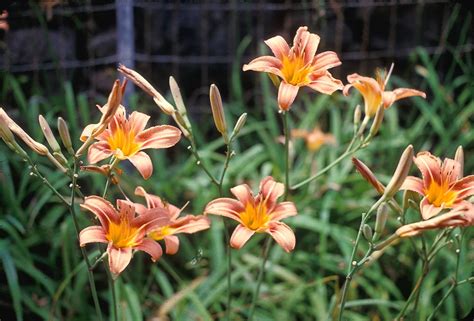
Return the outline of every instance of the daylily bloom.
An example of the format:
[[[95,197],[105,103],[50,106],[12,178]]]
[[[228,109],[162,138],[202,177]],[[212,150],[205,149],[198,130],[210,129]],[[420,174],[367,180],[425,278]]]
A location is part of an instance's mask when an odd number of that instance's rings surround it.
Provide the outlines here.
[[[134,194],[144,197],[147,205],[146,207],[140,204],[135,204],[138,213],[155,212],[149,210],[158,209],[162,210],[154,213],[159,216],[164,215],[169,222],[165,225],[160,226],[150,230],[149,231],[147,236],[157,241],[164,240],[166,248],[166,254],[172,255],[178,252],[179,246],[179,239],[175,234],[185,233],[190,234],[198,232],[210,228],[210,222],[209,218],[203,215],[187,215],[179,218],[179,216],[182,210],[171,204],[162,201],[160,197],[147,193],[143,187],[137,187]]]
[[[422,216],[425,220],[429,219],[437,215],[444,209],[452,209],[469,201],[464,200],[474,194],[474,175],[467,176],[462,179],[461,165],[458,161],[447,158],[442,162],[439,158],[434,156],[428,152],[421,152],[413,159],[422,174],[423,179],[411,176],[407,177],[401,188],[401,189],[410,190],[419,193],[424,197],[420,203],[420,209]]]
[[[323,133],[320,128],[316,127],[311,131],[300,129],[293,129],[291,132],[291,136],[295,138],[301,138],[305,139],[307,148],[310,151],[315,152],[319,150],[323,145],[328,144],[334,145],[336,142],[335,137],[331,134]]]
[[[405,225],[397,229],[396,234],[401,237],[409,237],[417,235],[426,230],[428,230],[449,227],[466,226],[470,226],[474,225],[474,205],[468,202],[463,202],[451,210],[450,212],[442,214],[432,218],[418,222]]]
[[[305,86],[325,94],[331,94],[335,91],[343,88],[342,82],[334,78],[327,70],[342,64],[335,52],[329,51],[323,52],[315,55],[321,38],[317,35],[309,32],[307,27],[305,26],[298,29],[294,38],[293,46],[290,48],[287,42],[280,36],[273,37],[265,41],[272,51],[275,56],[264,56],[256,58],[249,63],[242,66],[244,71],[250,70],[269,73],[277,76],[282,79],[279,86],[278,99],[279,108],[283,110],[288,110],[294,101],[300,87]]]
[[[275,181],[272,177],[265,177],[260,184],[260,191],[257,196],[254,196],[249,186],[244,184],[231,188],[231,192],[238,199],[226,198],[220,198],[210,202],[206,207],[205,213],[223,216],[233,219],[240,223],[236,228],[233,233],[230,240],[230,245],[234,248],[241,249],[254,233],[269,233],[274,239],[287,253],[294,249],[296,240],[293,232],[290,227],[280,221],[280,220],[297,214],[297,210],[293,202],[287,202],[277,203],[277,199],[284,194],[284,185]]]
[[[8,12],[5,10],[4,9],[0,15],[0,30],[8,31],[9,29],[9,24],[7,20],[8,16]]]
[[[376,79],[368,77],[362,76],[356,73],[347,76],[348,84],[344,86],[343,93],[345,96],[349,96],[349,88],[354,87],[363,95],[365,106],[365,113],[367,117],[373,117],[376,113],[379,107],[383,104],[385,109],[389,108],[395,101],[405,98],[415,96],[426,98],[426,93],[414,89],[406,88],[399,88],[392,91],[385,91],[385,87],[389,79],[391,73],[391,69],[386,76],[382,76],[382,72],[377,72]]]
[[[156,213],[148,212],[137,215],[134,204],[128,201],[122,200],[117,200],[117,211],[110,202],[98,196],[90,196],[85,198],[85,202],[79,206],[84,209],[88,210],[94,214],[100,221],[101,226],[90,226],[82,230],[79,235],[80,245],[82,247],[89,243],[99,242],[108,244],[107,251],[110,270],[116,277],[124,270],[131,260],[133,250],[139,250],[147,252],[151,257],[154,262],[162,256],[162,250],[159,244],[146,236],[149,231],[158,227],[168,224],[168,218],[164,215],[156,215]]]
[[[176,127],[167,125],[155,126],[144,130],[150,117],[143,113],[134,111],[127,117],[124,106],[120,106],[117,111],[106,130],[96,137],[97,142],[93,143],[89,148],[88,153],[88,159],[89,163],[94,164],[109,157],[113,156],[120,160],[129,160],[139,171],[143,178],[147,179],[151,176],[153,169],[152,163],[150,158],[143,150],[152,148],[156,149],[163,148],[168,148],[173,146],[180,140],[181,131]],[[81,141],[86,141],[88,137],[94,129],[95,125],[91,126],[89,125],[84,130],[81,136]],[[106,112],[103,108],[99,108],[102,112]]]

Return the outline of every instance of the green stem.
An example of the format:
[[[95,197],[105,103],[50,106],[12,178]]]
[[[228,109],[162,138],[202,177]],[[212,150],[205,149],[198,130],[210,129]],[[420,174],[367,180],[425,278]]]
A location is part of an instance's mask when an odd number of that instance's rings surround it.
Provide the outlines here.
[[[287,200],[290,188],[290,182],[289,173],[290,169],[289,160],[289,149],[290,133],[288,123],[289,111],[287,111],[282,113],[283,126],[285,141],[285,185],[284,200]]]
[[[292,186],[291,185],[291,190],[295,190],[309,183],[314,180],[319,178],[347,157],[354,154],[359,150],[366,147],[370,140],[366,140],[362,142],[353,149],[353,145],[354,145],[358,138],[362,137],[364,131],[367,125],[370,118],[365,117],[358,132],[353,137],[351,141],[345,151],[335,160],[319,171],[314,175]]]
[[[102,321],[102,313],[98,298],[97,290],[96,289],[92,266],[87,255],[86,251],[84,247],[80,247],[81,252],[84,259],[86,263],[88,271],[88,277],[94,304],[95,305],[96,313],[100,321]],[[71,177],[72,181],[71,196],[71,204],[69,207],[70,212],[72,217],[78,240],[79,240],[79,235],[80,231],[76,213],[74,205],[75,203],[75,194],[77,178],[78,177],[77,172],[77,167],[78,159],[74,158],[73,172]]]
[[[196,160],[196,164],[204,170],[204,171],[210,179],[213,184],[217,186],[219,186],[219,181],[214,177],[203,163],[200,157],[195,143],[193,139],[190,139],[190,144],[188,148],[192,153]]]
[[[431,321],[439,310],[446,300],[456,288],[458,285],[462,284],[461,282],[469,280],[469,279],[458,282],[457,279],[458,279],[460,263],[461,249],[462,244],[465,230],[462,230],[461,235],[461,237],[458,244],[458,248],[456,250],[456,263],[455,274],[453,279],[453,283],[446,293],[440,301],[436,306],[430,315],[428,316],[427,321]]]
[[[253,298],[251,305],[248,321],[252,321],[253,319],[257,301],[259,296],[261,285],[263,278],[265,267],[268,257],[270,248],[271,246],[272,238],[268,236],[265,242],[264,248],[263,251],[263,257],[262,262],[257,279],[257,283]]]
[[[119,320],[118,311],[118,304],[116,292],[116,281],[111,277],[110,276],[109,281],[110,287],[111,289],[113,305],[114,315],[114,320],[117,321]]]
[[[226,275],[227,279],[227,299],[226,320],[230,321],[231,313],[231,305],[232,301],[231,284],[232,256],[230,241],[230,236],[228,230],[228,225],[226,220],[223,220],[224,224],[224,229],[225,241],[227,245],[227,271]],[[223,195],[223,184],[226,173],[232,156],[231,147],[231,141],[229,141],[227,145],[226,156],[223,169],[220,178],[218,186],[219,190],[219,196],[222,197]]]
[[[358,263],[354,260],[357,252],[358,246],[360,242],[363,231],[363,227],[372,214],[385,199],[383,195],[369,210],[367,213],[362,214],[361,222],[359,228],[349,262],[348,267],[348,271],[346,276],[346,280],[343,287],[339,312],[339,321],[342,321],[343,314],[347,296],[347,292],[349,287],[352,280],[353,275],[360,269],[367,260],[373,252],[374,250],[373,246],[371,246],[362,260]]]

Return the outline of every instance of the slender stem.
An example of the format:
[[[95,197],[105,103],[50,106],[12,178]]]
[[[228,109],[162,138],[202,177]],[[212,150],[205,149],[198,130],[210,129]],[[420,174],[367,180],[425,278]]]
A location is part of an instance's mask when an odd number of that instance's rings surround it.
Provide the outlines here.
[[[351,141],[345,151],[335,160],[319,171],[314,175],[292,186],[291,185],[291,190],[295,190],[309,183],[314,180],[319,178],[347,157],[353,154],[359,150],[365,147],[370,141],[370,139],[362,142],[354,148],[353,147],[358,138],[362,136],[370,118],[365,117],[358,132],[353,137]]]
[[[446,300],[456,288],[458,285],[462,284],[463,281],[459,282],[456,280],[458,279],[460,263],[461,249],[462,244],[465,230],[462,230],[461,235],[461,237],[458,244],[458,248],[456,250],[456,263],[455,274],[453,279],[453,283],[440,301],[436,306],[430,315],[428,316],[427,321],[431,321],[439,310]]]
[[[86,251],[84,247],[80,247],[81,252],[84,259],[86,263],[88,270],[88,277],[94,304],[95,305],[96,313],[100,321],[103,321],[101,308],[99,302],[93,273],[93,269],[88,257]],[[73,221],[77,236],[78,241],[79,239],[79,235],[80,231],[76,213],[74,205],[75,205],[75,196],[77,177],[78,177],[77,172],[77,165],[78,161],[75,157],[74,160],[73,171],[72,176],[71,201],[71,205],[69,206],[69,210],[73,219]]]
[[[111,290],[112,296],[113,305],[114,313],[114,320],[117,321],[119,320],[118,311],[118,304],[116,292],[116,284],[114,279],[110,277],[109,280],[110,280],[109,282]]]
[[[367,260],[374,251],[374,247],[371,246],[362,260],[358,263],[354,260],[357,252],[358,246],[360,242],[363,231],[363,227],[372,214],[385,199],[383,195],[376,203],[372,205],[368,212],[362,214],[361,222],[359,228],[351,255],[348,266],[348,270],[342,292],[341,299],[339,317],[339,321],[342,321],[345,304],[346,302],[347,292],[353,276],[357,271]]]
[[[416,284],[411,293],[404,306],[395,319],[396,320],[404,320],[404,317],[406,313],[406,311],[410,304],[413,299],[413,298],[417,297],[422,284],[429,271],[429,263],[428,259],[423,261],[422,273],[418,279]]]
[[[188,148],[192,153],[196,160],[196,164],[204,170],[204,171],[210,179],[212,183],[216,185],[217,186],[219,186],[219,181],[214,177],[203,163],[199,155],[194,139],[190,139],[190,145]]]
[[[223,220],[224,224],[224,229],[225,241],[227,245],[227,270],[226,274],[227,280],[227,299],[226,320],[230,321],[231,313],[231,304],[232,300],[231,285],[232,285],[231,281],[232,259],[232,255],[230,243],[230,236],[228,230],[228,224],[226,220]],[[232,156],[231,147],[231,141],[229,141],[227,145],[226,156],[223,169],[220,178],[218,187],[219,191],[219,196],[222,197],[223,195],[223,184],[226,173]]]
[[[289,173],[290,169],[289,160],[289,141],[290,135],[288,123],[289,111],[286,111],[281,114],[283,122],[283,128],[285,140],[285,185],[284,200],[287,200],[289,191],[290,189],[290,182]]]
[[[267,237],[264,247],[263,252],[263,257],[262,262],[257,279],[257,283],[253,298],[251,305],[248,321],[252,321],[253,319],[254,314],[257,301],[259,296],[261,285],[263,278],[265,267],[268,258],[270,247],[271,247],[272,239],[271,237]]]

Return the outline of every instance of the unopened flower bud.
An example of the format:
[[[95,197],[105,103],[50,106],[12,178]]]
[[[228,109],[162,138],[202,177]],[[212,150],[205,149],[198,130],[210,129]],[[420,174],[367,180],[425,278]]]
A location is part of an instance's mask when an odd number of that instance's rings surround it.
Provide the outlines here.
[[[402,203],[403,213],[411,206],[413,202],[417,200],[418,196],[419,195],[415,192],[410,190],[405,190],[403,194],[403,199]],[[417,208],[416,206],[415,208]]]
[[[10,143],[10,144],[14,142],[15,140],[13,134],[9,128],[8,125],[8,123],[3,114],[0,114],[0,136],[7,144]]]
[[[362,113],[360,105],[357,105],[354,111],[354,115],[353,119],[354,125],[356,128],[360,125],[361,115]]]
[[[116,80],[110,93],[106,105],[107,108],[105,112],[102,116],[99,122],[99,126],[93,131],[93,136],[96,137],[105,130],[108,125],[112,119],[115,115],[121,103],[123,92],[125,88],[126,82],[121,87],[120,81]]]
[[[19,126],[10,118],[2,108],[0,108],[0,118],[3,118],[3,122],[7,124],[9,129],[16,135],[35,152],[40,155],[45,156],[49,154],[48,148],[44,145],[36,141],[32,138]]]
[[[464,154],[463,147],[461,146],[459,146],[456,151],[454,160],[455,159],[459,164],[460,166],[460,176],[457,178],[461,179],[463,177],[464,167]]]
[[[271,73],[267,73],[267,74],[275,87],[278,88],[279,88],[280,84],[281,81],[279,77]]]
[[[382,233],[386,223],[388,216],[389,209],[388,208],[386,204],[387,203],[382,203],[377,210],[375,227],[374,230],[373,241],[377,241]]]
[[[41,115],[39,115],[39,123],[44,136],[46,139],[49,145],[53,151],[53,154],[58,153],[62,150],[61,149],[50,127],[45,118]]]
[[[406,178],[410,169],[413,159],[414,152],[413,151],[413,146],[409,145],[405,150],[400,158],[398,165],[390,181],[385,189],[384,195],[385,199],[390,198],[399,190]]]
[[[245,124],[246,122],[247,117],[247,113],[243,113],[239,118],[236,123],[236,125],[235,125],[232,133],[231,136],[233,138],[237,136]]]
[[[61,165],[66,166],[68,162],[67,161],[67,160],[62,153],[58,152],[53,152],[53,156]]]
[[[169,78],[169,82],[170,90],[172,94],[176,107],[179,113],[184,117],[187,113],[187,111],[181,94],[180,89],[174,77],[170,76]]]
[[[160,97],[153,97],[153,100],[157,106],[161,109],[162,112],[168,115],[172,115],[175,111],[174,107],[165,99],[160,94]]]
[[[358,159],[354,157],[353,156],[352,161],[357,171],[376,189],[379,194],[383,194],[385,188],[381,182],[376,178],[374,174],[363,162]]]
[[[384,115],[384,111],[385,109],[383,105],[381,105],[378,109],[375,115],[372,125],[370,129],[369,136],[371,138],[375,136],[378,132],[380,128],[383,121]]]
[[[172,116],[176,123],[183,133],[184,136],[188,138],[192,137],[191,136],[191,134],[187,127],[185,120],[182,117],[180,113],[176,113],[176,112],[172,114]]]
[[[210,87],[210,94],[209,92],[211,108],[214,120],[215,125],[217,129],[222,135],[225,141],[227,142],[227,129],[221,96],[217,86],[213,83]]]
[[[58,118],[58,129],[61,140],[64,146],[68,152],[69,154],[74,155],[75,153],[72,146],[72,141],[71,141],[69,129],[67,123],[63,118],[59,117]]]
[[[363,234],[366,239],[366,240],[371,241],[373,236],[372,230],[370,226],[368,224],[364,224],[363,227],[363,231],[362,229]]]

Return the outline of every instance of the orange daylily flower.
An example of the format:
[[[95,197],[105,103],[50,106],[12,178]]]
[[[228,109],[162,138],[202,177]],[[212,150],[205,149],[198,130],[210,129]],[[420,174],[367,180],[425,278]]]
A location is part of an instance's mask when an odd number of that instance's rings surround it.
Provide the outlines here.
[[[153,195],[147,193],[143,187],[137,187],[135,190],[135,194],[145,198],[147,205],[146,207],[140,204],[135,204],[138,213],[146,213],[150,210],[155,209],[159,209],[162,211],[154,212],[158,215],[164,215],[169,222],[165,225],[149,230],[147,236],[156,241],[164,240],[166,248],[166,254],[172,255],[178,252],[179,246],[179,239],[175,234],[185,233],[188,234],[194,233],[210,228],[210,222],[209,218],[203,215],[187,215],[183,217],[179,217],[182,210],[171,204],[162,201],[160,197]]]
[[[331,134],[323,133],[320,128],[316,127],[311,131],[300,129],[293,129],[291,132],[291,136],[295,138],[301,138],[305,139],[307,148],[310,151],[315,152],[319,150],[323,145],[328,144],[334,145],[336,142],[335,137]]]
[[[91,165],[81,166],[80,169],[87,172],[92,172],[100,174],[106,177],[111,177],[111,181],[114,185],[119,183],[119,176],[121,176],[123,172],[123,171],[116,166],[115,167],[111,169],[111,165],[109,164],[105,164],[99,166],[95,165]]]
[[[294,233],[289,226],[279,221],[290,216],[297,215],[297,210],[293,202],[287,202],[277,203],[277,199],[284,194],[284,185],[275,181],[272,177],[265,177],[260,184],[260,193],[255,197],[247,184],[239,185],[231,189],[232,194],[237,198],[237,200],[230,198],[220,198],[210,202],[206,207],[205,213],[210,214],[224,216],[235,220],[240,223],[236,228],[233,233],[230,240],[230,245],[235,248],[239,249],[245,245],[245,244],[254,233],[269,233],[279,245],[287,252],[293,251],[296,242]]]
[[[134,111],[127,117],[124,106],[120,106],[105,131],[94,138],[98,141],[90,146],[88,152],[88,159],[89,163],[94,164],[109,157],[113,156],[120,160],[129,160],[139,171],[143,178],[147,179],[151,176],[153,169],[152,163],[150,157],[143,150],[152,148],[156,149],[173,147],[179,140],[182,132],[176,127],[167,125],[155,126],[145,130],[146,125],[150,117],[143,113]],[[81,140],[85,142],[96,126],[97,125],[88,125],[81,135]],[[106,112],[105,108],[99,108],[102,113]]]
[[[147,252],[151,257],[154,262],[162,256],[162,250],[159,244],[146,236],[149,231],[158,227],[163,226],[169,223],[169,219],[164,215],[157,215],[156,211],[149,211],[136,215],[135,205],[129,201],[121,200],[117,200],[117,211],[110,202],[98,196],[90,196],[85,198],[84,203],[80,205],[83,209],[88,210],[94,214],[100,221],[101,226],[90,226],[82,230],[79,236],[80,246],[82,247],[89,243],[99,242],[108,244],[107,251],[110,271],[117,277],[126,267],[132,258],[133,250],[139,250]]]
[[[0,15],[0,30],[8,31],[9,29],[9,24],[7,20],[8,16],[8,12],[5,10],[4,9]]]
[[[409,237],[417,235],[421,233],[426,230],[436,229],[448,227],[469,226],[474,225],[474,205],[468,202],[464,202],[454,208],[450,212],[441,214],[435,217],[425,220],[405,225],[397,229],[396,234],[401,237]]]
[[[294,101],[300,87],[305,86],[325,94],[332,94],[334,91],[343,89],[343,83],[339,80],[334,78],[327,70],[342,64],[335,52],[329,51],[323,52],[315,55],[321,38],[317,35],[309,32],[307,27],[305,26],[298,29],[294,38],[293,46],[290,48],[287,42],[280,36],[273,37],[265,41],[272,51],[275,56],[264,56],[256,58],[249,63],[242,66],[244,71],[250,70],[269,73],[278,76],[282,80],[279,86],[278,97],[279,108],[283,110],[288,110]]]
[[[385,91],[385,87],[389,79],[391,73],[391,69],[386,76],[382,76],[382,72],[377,72],[377,76],[376,79],[368,77],[362,76],[356,73],[347,76],[348,83],[345,87],[344,85],[343,94],[348,97],[350,87],[354,87],[363,95],[365,106],[365,113],[367,117],[373,117],[376,113],[379,107],[383,104],[385,109],[389,108],[395,101],[405,98],[415,96],[426,98],[426,93],[414,89],[406,88],[399,88],[392,91]]]
[[[423,179],[411,176],[407,177],[401,188],[401,189],[410,190],[419,193],[424,197],[420,203],[420,209],[423,219],[427,220],[437,215],[444,209],[452,209],[464,204],[469,203],[466,199],[474,194],[474,175],[470,175],[463,178],[461,170],[462,166],[459,161],[447,158],[442,162],[439,158],[434,156],[428,152],[421,152],[413,159],[422,174]]]

